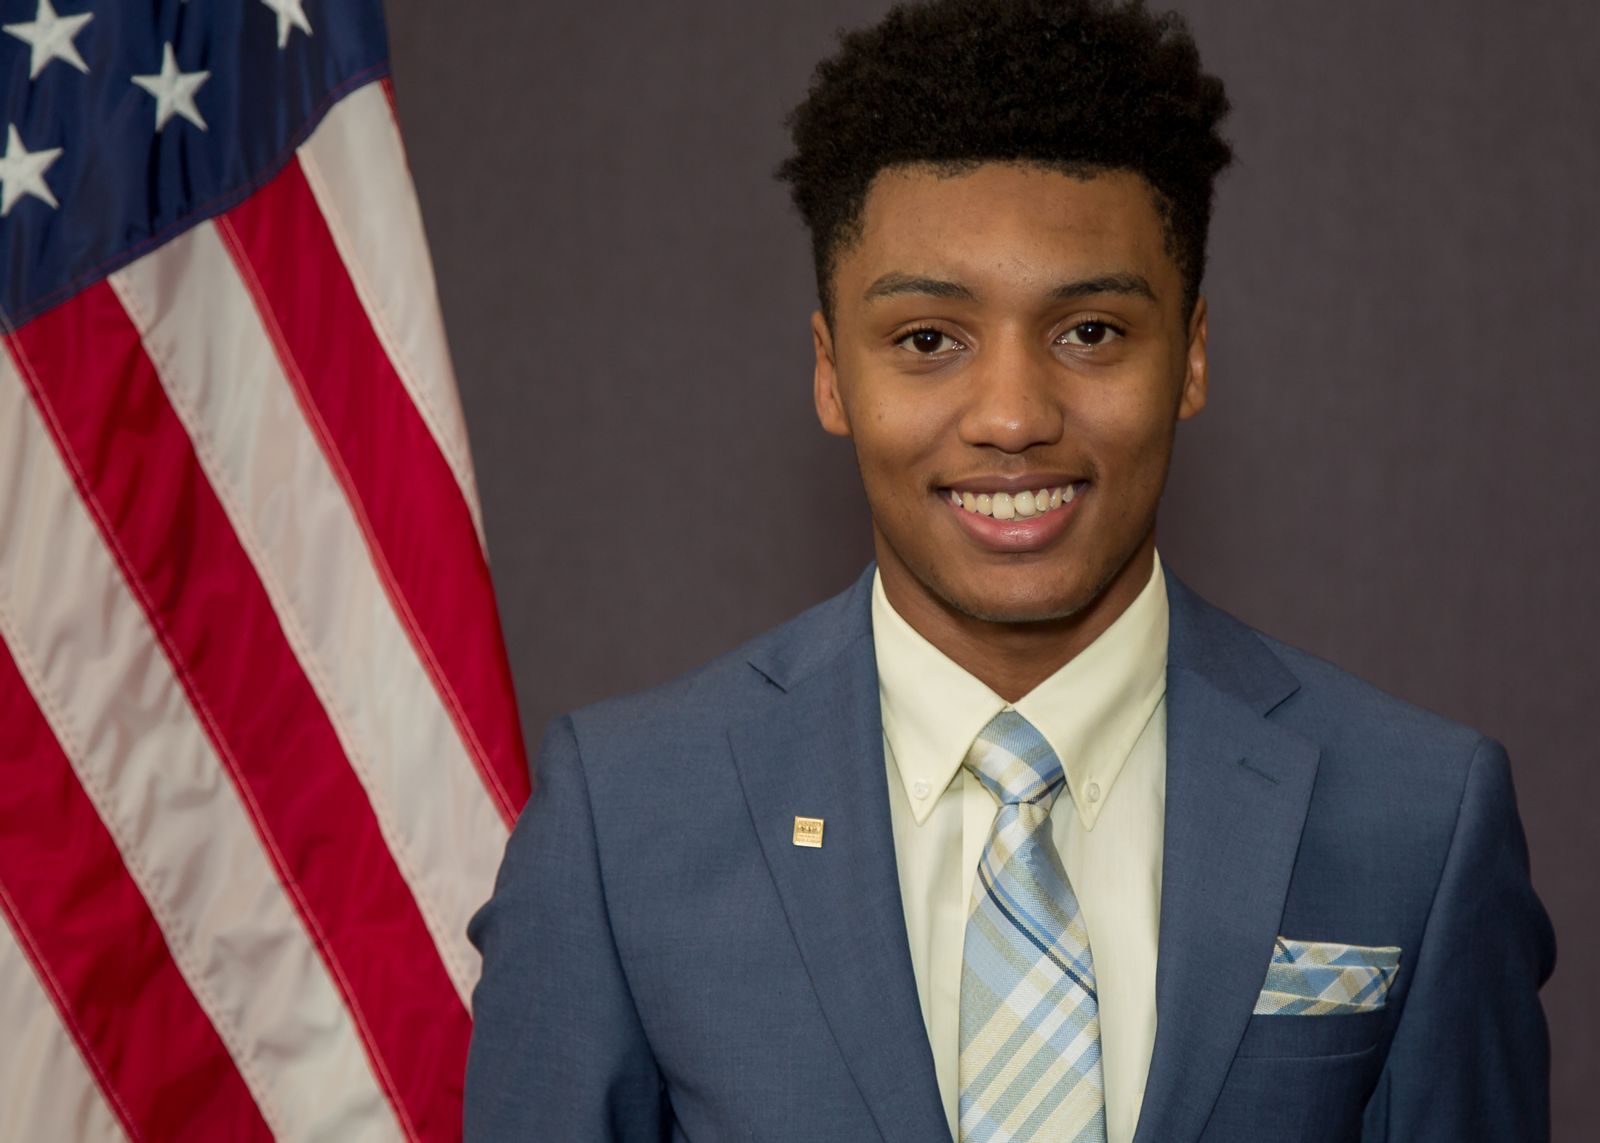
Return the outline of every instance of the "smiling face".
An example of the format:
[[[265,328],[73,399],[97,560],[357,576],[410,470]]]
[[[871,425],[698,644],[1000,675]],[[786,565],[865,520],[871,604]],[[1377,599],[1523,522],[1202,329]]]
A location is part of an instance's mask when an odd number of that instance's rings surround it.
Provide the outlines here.
[[[892,168],[877,175],[866,198],[860,238],[838,253],[833,275],[834,320],[813,316],[816,406],[824,428],[853,440],[874,526],[876,552],[886,592],[898,612],[941,650],[1000,625],[1057,628],[1077,653],[1126,608],[1150,576],[1157,505],[1169,464],[1176,421],[1198,412],[1205,400],[1205,305],[1185,313],[1181,275],[1169,252],[1152,190],[1138,174],[1116,170],[1085,179],[1029,164],[987,163],[956,175],[918,166]]]

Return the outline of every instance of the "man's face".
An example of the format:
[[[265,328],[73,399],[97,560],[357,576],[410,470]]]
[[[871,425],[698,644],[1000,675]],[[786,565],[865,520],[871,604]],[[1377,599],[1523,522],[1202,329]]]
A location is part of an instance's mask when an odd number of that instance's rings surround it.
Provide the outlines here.
[[[840,254],[833,277],[833,326],[814,316],[816,406],[824,428],[853,440],[874,525],[876,550],[887,593],[902,615],[924,632],[950,618],[1019,624],[1106,612],[1106,624],[1140,591],[1149,573],[1157,503],[1167,473],[1176,421],[1198,412],[1205,400],[1205,312],[1184,313],[1182,276],[1167,250],[1152,190],[1140,176],[1118,170],[1085,180],[1029,164],[989,163],[955,176],[920,167],[895,167],[878,175],[866,197],[861,238]]]

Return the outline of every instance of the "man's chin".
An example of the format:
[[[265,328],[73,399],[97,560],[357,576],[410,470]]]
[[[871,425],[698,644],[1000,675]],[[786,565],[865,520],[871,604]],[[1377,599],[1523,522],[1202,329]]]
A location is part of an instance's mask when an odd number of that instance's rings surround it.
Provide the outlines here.
[[[958,591],[940,592],[947,607],[967,618],[986,623],[1005,625],[1028,625],[1067,621],[1078,615],[1093,602],[1094,593],[1063,593],[1058,585],[1052,584],[1048,591],[1015,590],[1007,593]]]

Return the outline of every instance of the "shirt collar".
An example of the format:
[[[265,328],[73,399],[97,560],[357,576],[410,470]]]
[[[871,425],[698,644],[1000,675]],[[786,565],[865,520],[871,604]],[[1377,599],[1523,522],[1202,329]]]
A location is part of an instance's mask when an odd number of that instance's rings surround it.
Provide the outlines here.
[[[1128,608],[1094,642],[1013,705],[1042,733],[1062,761],[1072,801],[1083,827],[1092,829],[1126,760],[1165,692],[1169,614],[1163,571],[1157,555],[1149,581]],[[917,825],[921,825],[962,766],[968,748],[987,722],[1010,704],[935,648],[893,609],[875,573],[872,600],[872,618],[884,733]]]

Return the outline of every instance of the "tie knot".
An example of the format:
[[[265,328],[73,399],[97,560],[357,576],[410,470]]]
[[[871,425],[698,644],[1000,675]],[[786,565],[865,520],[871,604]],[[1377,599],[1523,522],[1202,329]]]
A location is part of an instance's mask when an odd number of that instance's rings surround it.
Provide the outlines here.
[[[1065,782],[1063,767],[1052,748],[1036,728],[1018,712],[1008,709],[996,715],[980,732],[968,753],[965,764],[1003,804],[1041,804],[1047,813]]]

